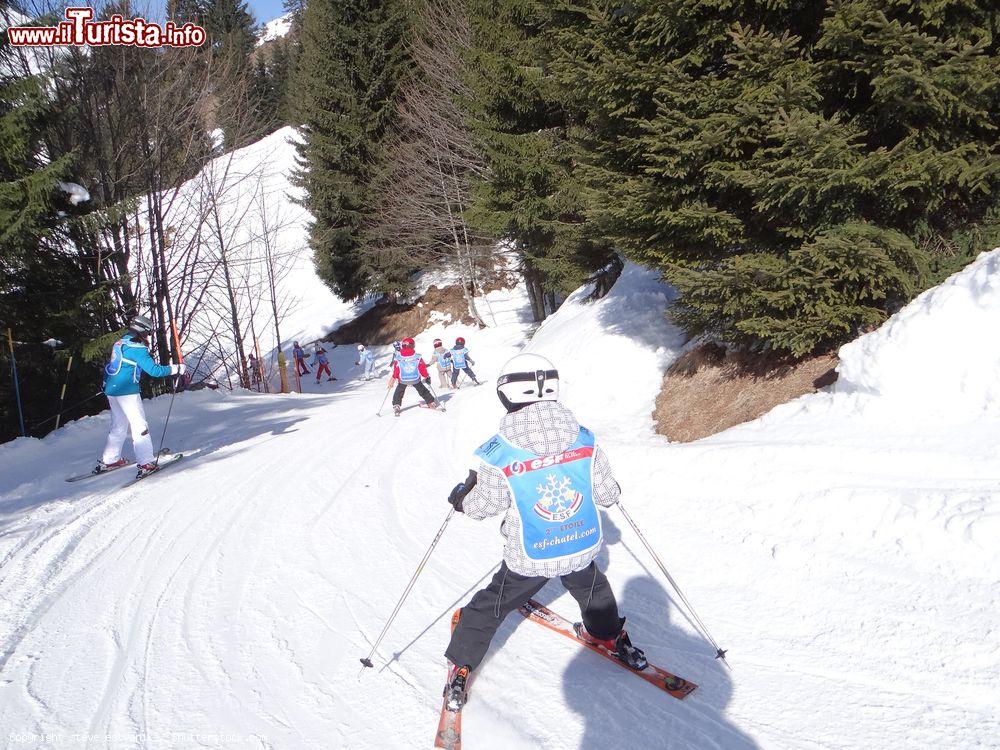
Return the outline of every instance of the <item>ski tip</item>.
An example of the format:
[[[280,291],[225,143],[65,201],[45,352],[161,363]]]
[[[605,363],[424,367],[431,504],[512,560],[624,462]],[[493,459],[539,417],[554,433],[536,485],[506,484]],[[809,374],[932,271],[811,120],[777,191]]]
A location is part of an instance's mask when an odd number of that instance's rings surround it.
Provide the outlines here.
[[[373,668],[373,664],[370,658],[363,658],[359,660],[363,666],[369,668]]]

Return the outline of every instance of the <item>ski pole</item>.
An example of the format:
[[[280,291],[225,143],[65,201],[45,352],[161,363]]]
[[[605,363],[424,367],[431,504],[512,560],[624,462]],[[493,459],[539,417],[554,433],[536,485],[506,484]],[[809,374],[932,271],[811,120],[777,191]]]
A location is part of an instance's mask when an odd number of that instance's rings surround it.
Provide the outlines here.
[[[410,580],[391,615],[371,649],[367,657],[360,659],[363,666],[369,668],[373,667],[372,658],[402,606],[432,553],[442,536],[455,511],[453,507],[449,512]]]
[[[661,560],[648,542],[624,507],[619,500],[617,505],[622,514],[670,584],[673,588],[690,613],[704,636],[713,646],[716,650],[716,659],[720,659],[728,666],[725,656],[727,650],[723,650],[711,635],[707,628]]]
[[[159,445],[154,461],[157,467],[162,453],[164,441],[177,392],[177,380],[184,376],[180,375],[171,379],[172,387],[172,394]],[[180,346],[179,339],[174,321],[171,319],[171,325],[175,347],[178,356],[179,364],[183,364],[183,356]]]
[[[428,386],[436,404],[440,407],[441,403],[432,384],[428,382]]]
[[[379,408],[376,413],[376,416],[379,417],[382,409],[384,406],[389,394],[391,387],[391,383],[390,386],[386,388],[385,394]]]
[[[102,389],[94,394],[73,404],[66,408],[66,410],[71,410],[83,405],[95,398],[100,397],[105,395]],[[57,415],[53,415],[35,424],[32,429],[37,429],[43,425],[55,419]]]
[[[21,437],[26,436],[22,406],[19,388],[19,381],[17,372],[15,355],[11,329],[9,327],[7,330],[12,369],[15,397],[17,403],[19,418]]]
[[[67,365],[66,372],[66,377],[62,388],[58,410],[56,417],[55,427],[56,431],[59,428],[68,381],[73,360],[73,355],[70,355]]]

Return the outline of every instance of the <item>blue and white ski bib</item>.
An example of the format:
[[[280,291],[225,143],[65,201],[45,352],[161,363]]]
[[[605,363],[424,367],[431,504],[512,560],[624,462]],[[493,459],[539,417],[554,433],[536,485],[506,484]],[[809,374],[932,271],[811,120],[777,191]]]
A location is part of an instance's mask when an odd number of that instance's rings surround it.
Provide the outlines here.
[[[515,446],[498,434],[475,452],[478,457],[501,471],[505,477],[521,522],[521,544],[526,557],[538,561],[555,561],[593,550],[601,544],[603,535],[599,513],[593,498],[593,457],[595,446],[593,433],[581,426],[577,440],[566,452],[551,456],[540,456]]]
[[[421,358],[419,354],[414,354],[407,356],[399,356],[398,362],[400,374],[400,383],[417,383],[421,378],[419,370],[419,365]]]
[[[466,363],[466,359],[468,352],[467,348],[461,347],[463,348],[455,348],[451,350],[453,364],[456,369],[461,370],[465,369],[467,365]]]

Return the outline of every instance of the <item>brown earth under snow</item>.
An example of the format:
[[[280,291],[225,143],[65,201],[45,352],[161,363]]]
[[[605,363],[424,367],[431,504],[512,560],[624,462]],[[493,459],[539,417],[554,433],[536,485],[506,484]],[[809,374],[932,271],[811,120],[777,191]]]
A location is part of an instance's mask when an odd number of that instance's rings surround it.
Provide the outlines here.
[[[383,301],[362,315],[327,335],[324,340],[339,344],[360,342],[369,345],[385,345],[406,337],[415,337],[431,325],[430,315],[432,311],[451,315],[452,321],[473,324],[460,286],[455,285],[442,288],[432,286],[418,302],[400,304],[392,300]]]
[[[670,367],[664,377],[653,415],[657,431],[673,441],[688,442],[716,433],[741,423],[753,420],[779,405],[833,383],[836,379],[837,355],[832,353],[797,360],[786,356],[732,353],[715,344],[704,344],[693,349],[682,356]]]

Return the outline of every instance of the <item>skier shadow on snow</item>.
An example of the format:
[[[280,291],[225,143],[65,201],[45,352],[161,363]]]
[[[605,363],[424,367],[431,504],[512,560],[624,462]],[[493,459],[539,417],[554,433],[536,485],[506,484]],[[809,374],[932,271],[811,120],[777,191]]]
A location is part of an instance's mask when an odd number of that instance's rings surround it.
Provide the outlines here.
[[[687,618],[668,591],[640,543],[631,536],[624,538],[611,516],[618,511],[602,512],[605,543],[597,558],[597,565],[610,576],[621,615],[627,617],[626,626],[634,644],[643,649],[651,663],[697,683],[699,688],[682,702],[633,677],[588,650],[581,648],[562,673],[563,700],[583,721],[583,734],[579,746],[582,750],[622,747],[641,749],[700,750],[713,747],[728,750],[748,750],[760,747],[727,719],[724,712],[733,694],[733,674],[722,662],[714,658],[715,649],[695,633],[691,624],[686,630],[672,624],[670,619]],[[516,627],[538,628],[514,613],[499,631],[489,653],[497,653]],[[559,580],[549,583],[535,598],[543,604],[550,606],[564,591]],[[643,572],[623,583],[614,573],[630,557]],[[574,621],[579,620],[579,611],[571,597],[552,607]],[[616,561],[610,563],[609,546],[614,548]]]
[[[401,407],[401,413],[420,408],[426,408],[423,401],[419,401],[417,402],[408,404]],[[446,394],[438,394],[437,402],[447,407],[448,402],[453,398],[453,394],[450,393]]]

